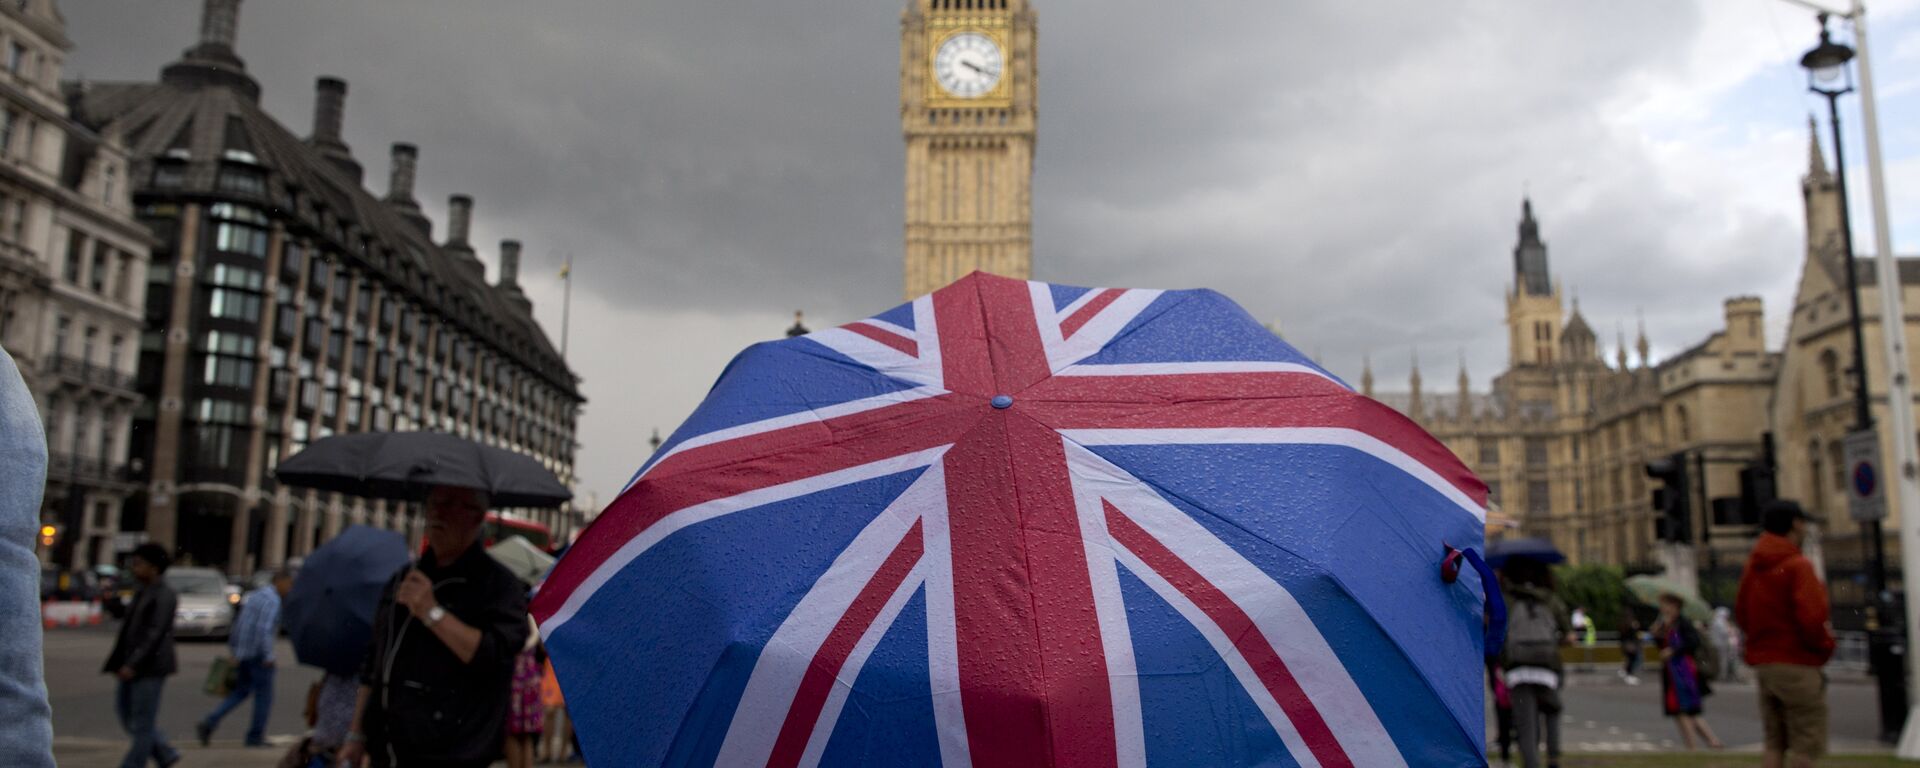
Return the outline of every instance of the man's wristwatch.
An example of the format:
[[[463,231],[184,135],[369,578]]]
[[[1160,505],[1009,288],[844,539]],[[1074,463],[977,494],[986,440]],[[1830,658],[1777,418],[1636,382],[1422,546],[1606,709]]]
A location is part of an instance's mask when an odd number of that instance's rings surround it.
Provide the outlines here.
[[[435,605],[428,610],[426,616],[426,624],[429,626],[435,626],[447,616],[447,611],[439,605]]]

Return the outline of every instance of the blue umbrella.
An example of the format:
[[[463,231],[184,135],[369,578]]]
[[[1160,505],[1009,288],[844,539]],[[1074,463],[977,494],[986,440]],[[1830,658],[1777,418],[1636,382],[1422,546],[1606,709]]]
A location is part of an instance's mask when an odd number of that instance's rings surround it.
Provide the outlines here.
[[[1477,550],[1484,536],[1485,486],[1444,446],[1403,416],[1350,389],[1215,292],[1075,288],[975,274],[912,303],[855,323],[749,348],[724,371],[705,400],[556,565],[532,603],[587,755],[608,765],[1242,765],[1415,766],[1484,764],[1483,579],[1477,569],[1449,584],[1439,566],[1452,547]]]
[[[1486,550],[1486,561],[1491,567],[1501,568],[1509,557],[1522,557],[1550,564],[1561,563],[1567,559],[1549,540],[1535,537],[1524,538],[1496,541],[1489,544]]]
[[[398,533],[361,526],[352,526],[311,553],[303,564],[283,607],[283,622],[300,663],[349,676],[358,670],[370,643],[373,618],[384,586],[410,560],[405,541]]]

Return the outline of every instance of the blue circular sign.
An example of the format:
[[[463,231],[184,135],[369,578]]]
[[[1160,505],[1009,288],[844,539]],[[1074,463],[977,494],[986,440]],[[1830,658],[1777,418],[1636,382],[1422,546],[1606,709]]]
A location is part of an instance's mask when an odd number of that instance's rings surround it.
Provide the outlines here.
[[[1853,486],[1857,496],[1864,498],[1872,497],[1875,493],[1877,488],[1877,478],[1874,468],[1870,462],[1863,461],[1855,464],[1852,475]]]

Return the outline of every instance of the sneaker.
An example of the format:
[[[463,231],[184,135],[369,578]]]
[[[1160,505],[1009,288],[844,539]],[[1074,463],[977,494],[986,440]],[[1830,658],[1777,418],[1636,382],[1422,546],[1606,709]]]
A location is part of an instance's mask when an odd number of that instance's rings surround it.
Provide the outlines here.
[[[1641,680],[1638,676],[1626,676],[1626,682],[1631,686],[1640,684]]]
[[[213,726],[204,720],[196,722],[194,728],[196,737],[199,743],[202,747],[206,747],[210,745],[210,740],[213,730]]]

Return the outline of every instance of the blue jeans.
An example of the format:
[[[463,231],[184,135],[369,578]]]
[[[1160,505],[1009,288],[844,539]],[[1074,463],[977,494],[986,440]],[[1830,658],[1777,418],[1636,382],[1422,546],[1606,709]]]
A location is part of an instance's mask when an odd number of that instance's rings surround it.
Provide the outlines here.
[[[8,353],[0,348],[0,766],[24,768],[51,768],[51,717],[43,675],[43,660],[38,597],[39,565],[35,549],[47,459],[46,446],[37,407]]]
[[[132,737],[132,742],[121,764],[121,768],[143,768],[151,758],[158,765],[167,765],[179,759],[180,755],[167,741],[155,722],[166,678],[158,675],[118,682],[115,701],[116,713],[124,730]]]
[[[239,660],[238,665],[237,683],[228,696],[217,705],[203,720],[209,732],[217,728],[221,720],[251,695],[254,700],[251,723],[244,739],[247,745],[261,745],[265,743],[265,731],[270,713],[273,696],[274,668],[256,660]]]

